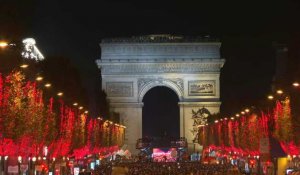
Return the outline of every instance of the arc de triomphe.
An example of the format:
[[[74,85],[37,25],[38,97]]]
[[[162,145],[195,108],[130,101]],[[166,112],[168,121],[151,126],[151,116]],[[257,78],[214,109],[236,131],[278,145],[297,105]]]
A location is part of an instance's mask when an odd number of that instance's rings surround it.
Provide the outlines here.
[[[128,38],[106,39],[102,40],[101,45],[101,59],[97,60],[97,64],[102,73],[102,88],[107,94],[111,110],[120,114],[121,123],[127,127],[125,137],[125,142],[131,151],[135,153],[135,146],[137,139],[142,138],[142,124],[143,96],[152,88],[158,86],[164,86],[169,88],[175,92],[179,98],[180,120],[180,136],[187,138],[189,145],[189,149],[196,149],[193,141],[195,134],[193,131],[195,126],[192,117],[192,110],[196,111],[204,107],[212,113],[219,113],[220,103],[220,85],[219,80],[220,72],[225,60],[220,58],[220,49],[221,43],[216,41],[205,38],[186,38],[178,36],[164,35],[150,35],[146,36]]]

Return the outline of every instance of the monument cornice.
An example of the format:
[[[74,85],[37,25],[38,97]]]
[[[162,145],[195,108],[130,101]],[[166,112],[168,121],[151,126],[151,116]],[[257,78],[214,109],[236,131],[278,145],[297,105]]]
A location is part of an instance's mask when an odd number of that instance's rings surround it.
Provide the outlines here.
[[[208,63],[212,63],[225,62],[225,59],[215,58],[184,58],[186,59],[180,58],[167,58],[157,59],[150,57],[152,58],[146,59],[102,59],[96,60],[96,62],[98,65],[108,63],[108,64],[113,63],[151,63],[168,63],[172,62],[176,63],[180,63],[187,62],[185,63],[192,62],[199,63],[199,62],[203,63],[207,62]]]
[[[221,43],[217,42],[208,42],[206,43],[202,42],[197,43],[108,43],[104,43],[100,44],[101,48],[101,60],[110,59],[151,59],[157,58],[155,59],[174,58],[220,58],[220,51]]]
[[[212,38],[209,36],[197,36],[192,37],[177,35],[163,34],[160,34],[156,35],[148,35],[136,36],[128,37],[112,38],[108,38],[102,39],[102,43],[146,43],[159,43],[172,42],[176,43],[187,42],[215,42],[220,41],[216,38]]]
[[[194,62],[174,62],[154,63],[156,62],[150,63],[131,63],[133,62],[128,63],[124,62],[116,63],[110,62],[112,63],[106,62],[97,62],[100,69],[101,69],[102,75],[109,75],[114,74],[118,75],[131,74],[144,74],[171,73],[208,73],[219,72],[220,68],[222,68],[223,64],[224,64],[224,60],[220,59],[212,61]]]
[[[103,43],[103,42],[99,44],[101,47],[106,46],[119,46],[117,45],[124,46],[137,46],[141,47],[154,46],[168,46],[168,45],[172,46],[176,46],[178,47],[191,45],[192,46],[200,45],[201,46],[206,45],[210,45],[221,46],[221,42],[183,42],[179,43],[173,42],[166,42],[162,43],[154,42],[137,43],[133,42],[121,42],[113,43],[115,42],[109,43]]]

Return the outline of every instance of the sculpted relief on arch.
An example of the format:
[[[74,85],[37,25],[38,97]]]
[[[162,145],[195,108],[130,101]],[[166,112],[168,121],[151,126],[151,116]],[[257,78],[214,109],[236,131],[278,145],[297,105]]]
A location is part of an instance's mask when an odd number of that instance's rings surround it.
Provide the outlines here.
[[[174,90],[176,94],[177,94],[179,99],[183,96],[184,86],[183,80],[179,78],[166,79],[164,78],[139,78],[137,83],[138,87],[139,101],[141,101],[146,92],[152,88],[158,86],[164,86],[168,87],[173,90]]]

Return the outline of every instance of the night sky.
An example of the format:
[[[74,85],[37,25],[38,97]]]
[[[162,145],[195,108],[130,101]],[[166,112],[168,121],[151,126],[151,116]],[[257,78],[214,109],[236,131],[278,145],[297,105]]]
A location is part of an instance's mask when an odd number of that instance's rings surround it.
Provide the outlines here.
[[[200,36],[209,35],[222,41],[221,55],[226,61],[221,73],[221,87],[222,113],[231,114],[243,107],[254,104],[265,97],[270,90],[273,76],[275,72],[275,65],[274,43],[279,42],[287,42],[299,31],[299,24],[300,10],[298,1],[211,1],[207,2],[191,1],[126,1],[122,0],[86,1],[42,0],[44,1],[32,1],[31,13],[25,17],[30,18],[28,37],[33,37],[37,40],[38,46],[44,55],[62,55],[70,58],[80,71],[84,85],[88,90],[91,103],[93,103],[93,90],[100,87],[95,86],[95,82],[100,80],[99,72],[94,61],[100,58],[100,49],[99,44],[102,38],[117,37],[125,37],[137,35],[158,34],[174,34],[190,36]]]

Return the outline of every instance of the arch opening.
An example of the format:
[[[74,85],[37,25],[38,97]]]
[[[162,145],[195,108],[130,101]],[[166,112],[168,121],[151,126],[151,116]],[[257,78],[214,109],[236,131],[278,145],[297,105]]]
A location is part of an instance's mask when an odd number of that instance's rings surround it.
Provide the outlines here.
[[[164,86],[156,86],[147,91],[143,98],[143,102],[144,104],[142,112],[142,133],[143,137],[153,137],[160,138],[164,137],[175,138],[180,138],[180,121],[179,108],[178,104],[179,100],[178,96],[174,90]]]

